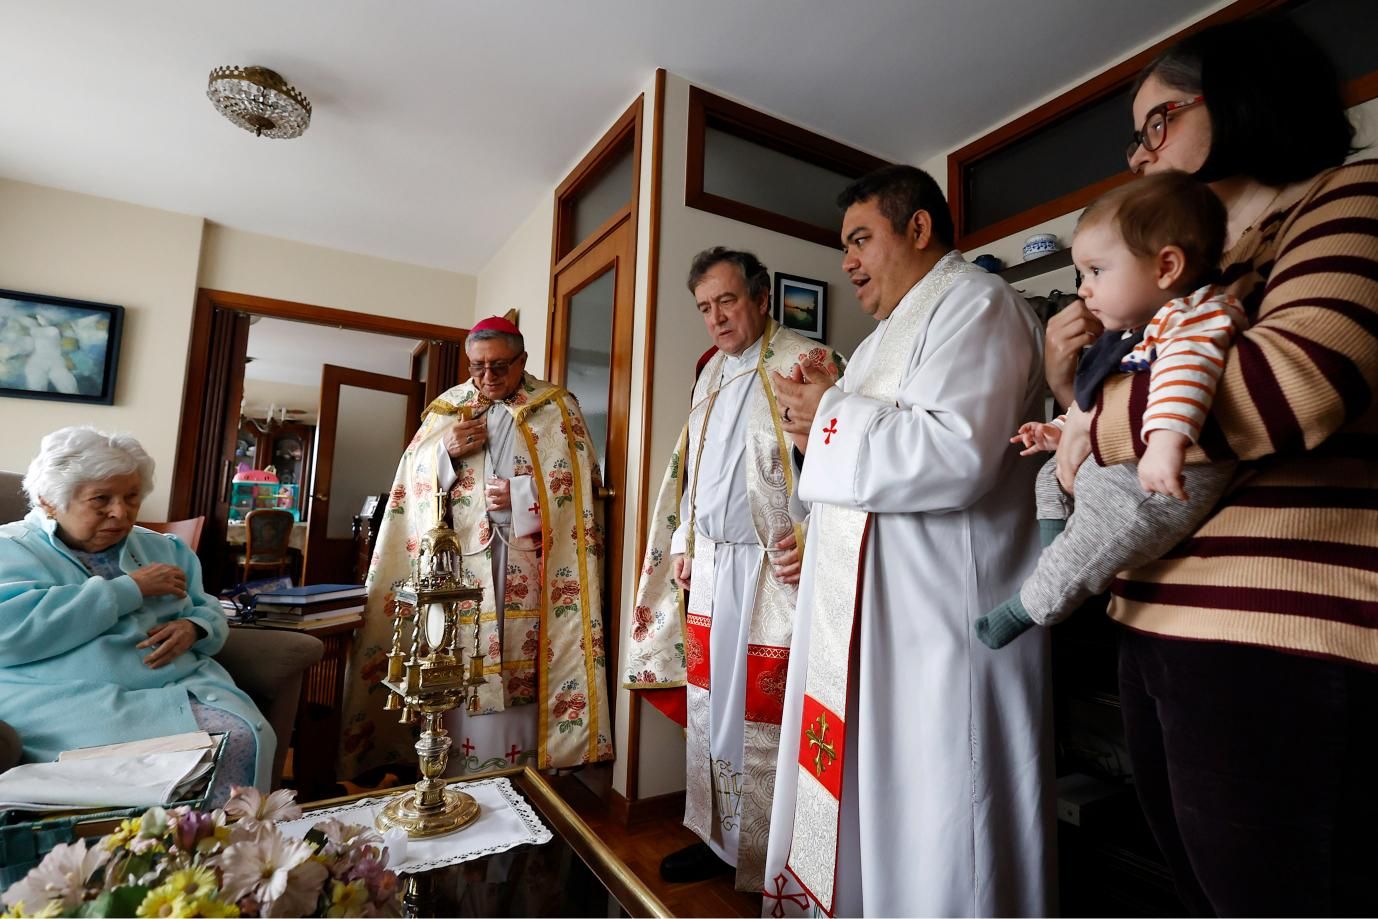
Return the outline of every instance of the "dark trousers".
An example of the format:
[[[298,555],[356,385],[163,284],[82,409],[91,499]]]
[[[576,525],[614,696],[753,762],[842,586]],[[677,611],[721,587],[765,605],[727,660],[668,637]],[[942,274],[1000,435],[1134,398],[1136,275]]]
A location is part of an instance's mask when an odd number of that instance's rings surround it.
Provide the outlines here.
[[[1139,799],[1187,908],[1197,915],[1313,916],[1378,915],[1378,672],[1353,665],[1241,645],[1162,638],[1124,628],[1120,641],[1119,682],[1128,743]]]

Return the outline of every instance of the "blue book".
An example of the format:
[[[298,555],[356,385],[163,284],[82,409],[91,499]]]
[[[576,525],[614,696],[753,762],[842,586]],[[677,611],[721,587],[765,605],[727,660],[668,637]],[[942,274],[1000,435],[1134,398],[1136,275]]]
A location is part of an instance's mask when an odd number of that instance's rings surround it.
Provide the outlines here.
[[[362,585],[336,584],[319,584],[268,591],[256,595],[257,602],[290,605],[307,605],[341,599],[366,597],[367,589]]]

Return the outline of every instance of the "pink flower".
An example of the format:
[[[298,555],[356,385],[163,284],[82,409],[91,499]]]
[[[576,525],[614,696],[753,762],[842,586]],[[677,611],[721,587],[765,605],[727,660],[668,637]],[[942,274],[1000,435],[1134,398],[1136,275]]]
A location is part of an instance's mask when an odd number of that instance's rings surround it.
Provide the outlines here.
[[[223,809],[227,816],[239,819],[242,825],[246,823],[268,823],[299,818],[302,813],[301,808],[295,803],[295,792],[291,789],[281,789],[273,792],[265,798],[254,786],[233,786],[229,799]]]
[[[635,610],[634,615],[635,627],[633,633],[633,639],[638,642],[644,641],[649,634],[650,628],[653,622],[653,616],[648,606],[638,606]]]
[[[248,829],[239,824],[232,840],[218,860],[223,873],[223,892],[232,902],[248,898],[258,901],[263,916],[305,916],[314,912],[321,889],[330,873],[326,866],[312,859],[315,850],[311,844],[303,840],[285,838],[269,824],[260,824]]]
[[[564,716],[566,720],[573,720],[579,717],[587,704],[586,696],[582,693],[562,691],[556,694],[555,704],[551,712],[558,718]]]

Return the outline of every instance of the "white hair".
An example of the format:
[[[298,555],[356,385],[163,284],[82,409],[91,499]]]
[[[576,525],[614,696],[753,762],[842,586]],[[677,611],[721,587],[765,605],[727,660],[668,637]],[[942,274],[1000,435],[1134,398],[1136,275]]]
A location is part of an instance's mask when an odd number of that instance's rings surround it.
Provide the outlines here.
[[[76,488],[82,484],[134,473],[140,475],[140,497],[148,496],[153,487],[155,462],[133,436],[125,434],[108,434],[89,426],[70,426],[51,433],[43,438],[39,453],[30,464],[22,485],[32,508],[39,506],[40,497],[59,511],[66,509]]]

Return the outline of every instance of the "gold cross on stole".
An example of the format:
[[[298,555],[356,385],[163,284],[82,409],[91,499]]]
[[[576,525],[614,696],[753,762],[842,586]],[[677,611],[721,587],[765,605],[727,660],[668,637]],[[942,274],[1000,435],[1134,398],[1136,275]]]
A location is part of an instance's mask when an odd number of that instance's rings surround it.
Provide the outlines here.
[[[805,735],[809,740],[809,746],[815,748],[814,767],[817,776],[821,776],[825,770],[837,758],[834,746],[827,742],[826,736],[829,728],[826,718],[826,713],[821,713],[812,726],[806,730]],[[826,765],[822,761],[825,754],[828,758]]]

